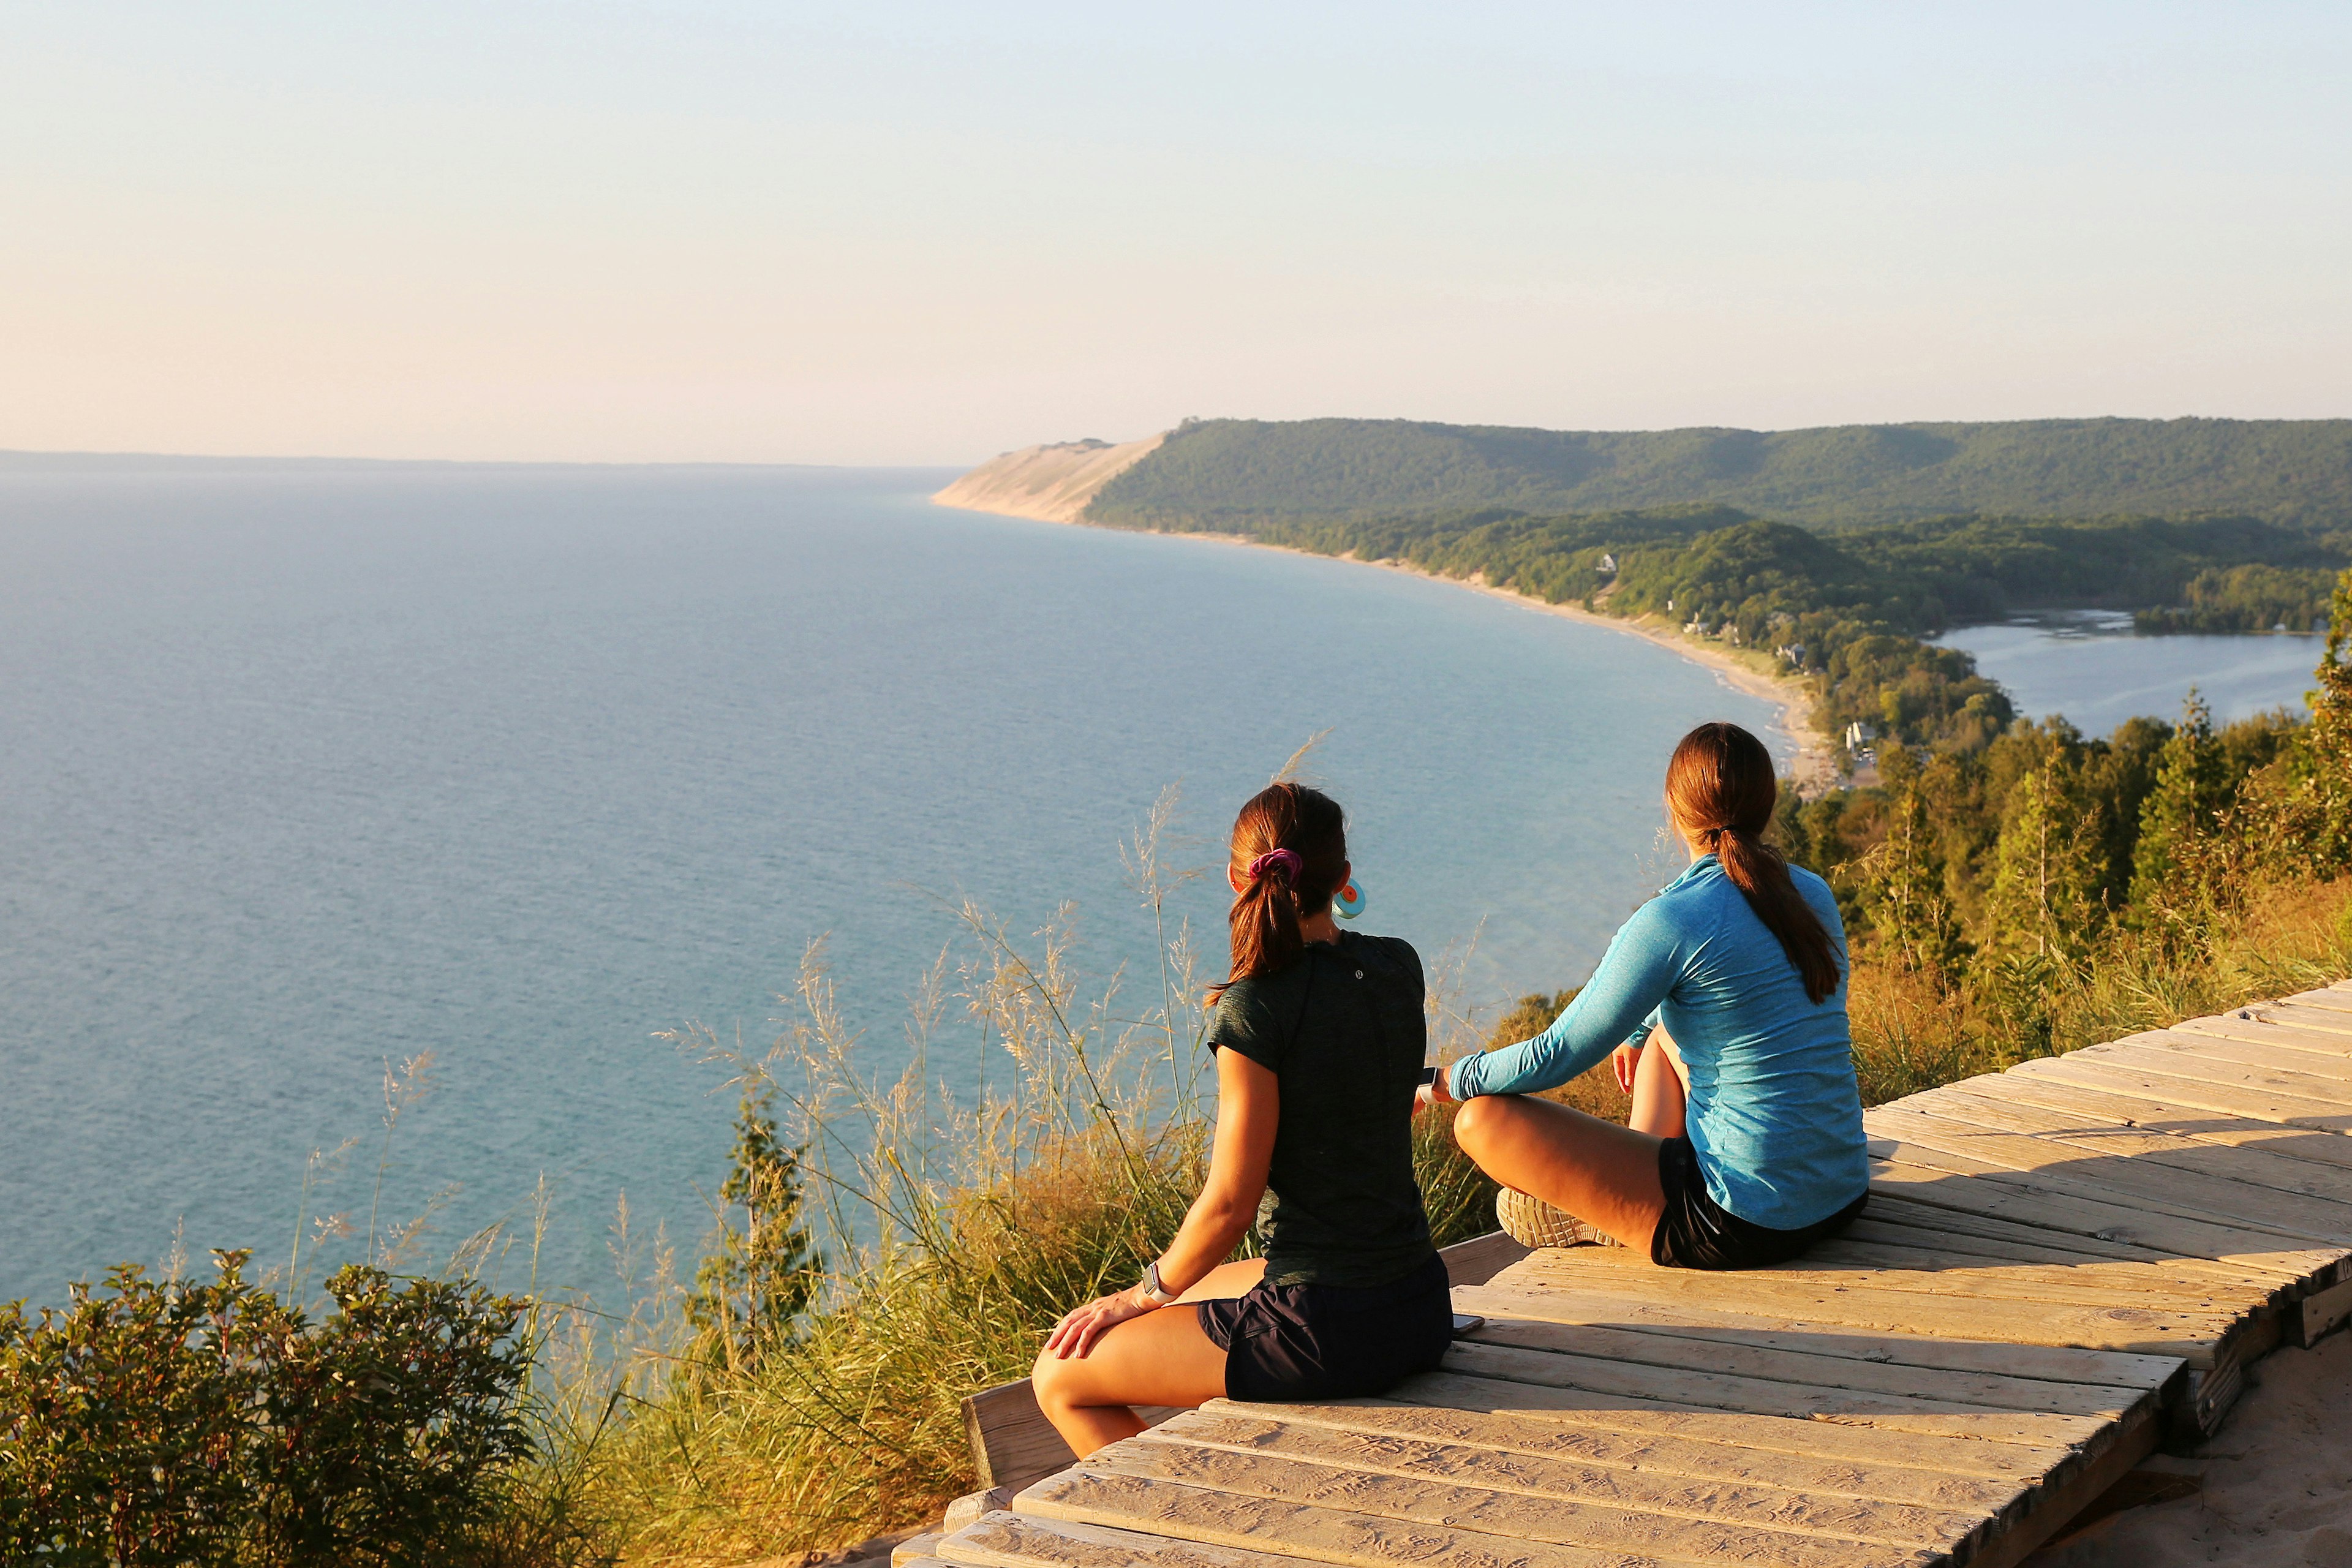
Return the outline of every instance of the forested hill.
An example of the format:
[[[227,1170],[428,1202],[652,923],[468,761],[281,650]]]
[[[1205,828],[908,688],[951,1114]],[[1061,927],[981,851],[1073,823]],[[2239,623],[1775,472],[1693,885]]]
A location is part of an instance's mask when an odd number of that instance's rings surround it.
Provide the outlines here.
[[[1782,432],[1697,428],[1655,432],[1580,432],[1329,417],[1283,423],[1227,419],[1188,421],[1096,494],[1085,521],[1147,527],[1210,528],[1309,517],[1331,520],[1487,508],[1549,515],[1706,504],[1821,527],[1967,512],[2021,517],[2236,514],[2325,531],[2352,527],[2352,420],[2273,421],[2097,419],[1836,426]]]

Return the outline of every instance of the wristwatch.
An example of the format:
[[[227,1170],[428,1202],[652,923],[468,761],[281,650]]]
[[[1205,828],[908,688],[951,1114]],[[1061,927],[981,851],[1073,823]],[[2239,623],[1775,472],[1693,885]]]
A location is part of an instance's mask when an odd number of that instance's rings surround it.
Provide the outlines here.
[[[1167,1290],[1162,1284],[1159,1263],[1156,1258],[1148,1266],[1137,1289],[1141,1299],[1151,1307],[1163,1307],[1174,1303],[1178,1299],[1177,1294]]]

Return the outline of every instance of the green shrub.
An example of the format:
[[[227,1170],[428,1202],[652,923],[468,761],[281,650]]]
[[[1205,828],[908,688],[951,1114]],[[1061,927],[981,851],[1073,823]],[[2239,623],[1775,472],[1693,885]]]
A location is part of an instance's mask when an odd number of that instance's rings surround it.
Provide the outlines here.
[[[320,1323],[243,1277],[247,1253],[215,1253],[217,1278],[208,1284],[150,1279],[137,1265],[118,1266],[101,1291],[76,1283],[68,1306],[28,1318],[19,1302],[0,1312],[0,1542],[11,1561],[35,1556],[62,1563],[391,1563],[453,1551],[499,1508],[506,1473],[533,1451],[520,1406],[529,1352],[517,1332],[523,1304],[472,1283],[394,1279],[375,1268],[346,1266],[327,1283],[333,1310]]]

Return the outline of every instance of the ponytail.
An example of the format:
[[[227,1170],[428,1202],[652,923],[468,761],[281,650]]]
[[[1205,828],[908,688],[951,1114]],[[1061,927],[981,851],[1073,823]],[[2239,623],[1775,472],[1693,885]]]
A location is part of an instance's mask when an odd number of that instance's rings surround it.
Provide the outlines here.
[[[1810,1000],[1818,1005],[1834,994],[1843,979],[1835,949],[1820,918],[1797,889],[1784,858],[1760,837],[1770,822],[1778,788],[1769,751],[1750,732],[1730,723],[1714,722],[1694,729],[1679,744],[1669,765],[1665,792],[1670,813],[1685,834],[1709,845],[1725,872],[1797,969]]]
[[[1212,988],[1213,999],[1235,981],[1275,973],[1295,962],[1304,952],[1303,921],[1326,910],[1345,873],[1347,863],[1343,813],[1338,804],[1316,789],[1283,782],[1269,787],[1245,804],[1236,819],[1232,838],[1232,868],[1240,888],[1229,915],[1231,966],[1227,981]]]

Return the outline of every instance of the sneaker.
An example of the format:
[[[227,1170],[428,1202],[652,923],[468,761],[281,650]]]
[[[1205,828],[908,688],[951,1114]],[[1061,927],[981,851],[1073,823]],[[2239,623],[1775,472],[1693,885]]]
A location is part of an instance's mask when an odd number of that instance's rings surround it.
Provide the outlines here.
[[[1519,1244],[1534,1248],[1593,1245],[1615,1247],[1622,1244],[1583,1220],[1529,1194],[1504,1185],[1499,1189],[1496,1205],[1496,1220],[1504,1232]]]

